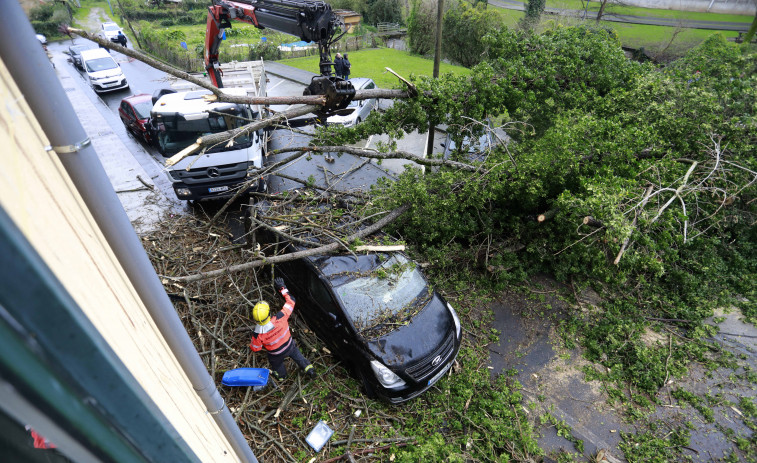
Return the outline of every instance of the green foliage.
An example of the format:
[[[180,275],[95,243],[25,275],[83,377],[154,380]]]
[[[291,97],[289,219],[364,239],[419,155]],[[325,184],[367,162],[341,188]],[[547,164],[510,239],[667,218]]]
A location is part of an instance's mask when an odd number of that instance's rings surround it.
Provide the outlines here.
[[[546,4],[546,0],[528,0],[526,8],[526,14],[523,20],[523,26],[527,28],[533,27],[537,23],[538,23],[545,8]]]
[[[71,24],[71,16],[66,4],[56,3],[41,3],[29,11],[29,19],[36,33],[45,35],[48,39],[61,36],[61,34],[58,29],[63,24]]]
[[[423,416],[422,420],[412,420],[407,429],[420,439],[417,445],[397,450],[398,461],[406,462],[429,461],[439,462],[454,461],[526,461],[541,455],[533,429],[521,407],[522,396],[517,390],[520,386],[507,377],[501,375],[494,381],[490,380],[487,368],[478,368],[479,355],[469,348],[462,348],[458,357],[461,371],[442,380],[437,385],[439,392],[429,391],[414,401],[407,404],[407,414],[411,416]]]
[[[466,1],[459,1],[446,10],[444,16],[442,41],[443,53],[446,58],[467,67],[472,67],[484,58],[485,46],[481,38],[499,28],[497,15],[492,14],[491,10],[485,10],[486,4],[480,4],[474,7]]]
[[[551,413],[547,412],[540,417],[541,424],[549,423],[555,427],[557,435],[567,440],[571,441],[574,445],[576,450],[582,455],[584,451],[584,441],[573,436],[570,426],[563,420],[561,420]]]
[[[47,21],[51,19],[55,9],[55,4],[51,2],[49,3],[41,3],[30,10],[28,14],[30,21]]]
[[[365,0],[365,5],[364,10],[360,11],[363,17],[363,21],[367,24],[376,24],[384,22],[393,23],[403,23],[403,18],[402,13],[404,3],[399,0]]]
[[[186,1],[177,4],[165,5],[150,4],[145,2],[120,0],[121,12],[132,21],[146,21],[158,23],[165,27],[177,25],[205,24],[207,19],[207,3]]]
[[[684,375],[691,360],[712,368],[732,361],[706,339],[713,334],[703,323],[715,307],[735,303],[752,320],[757,313],[757,231],[753,225],[757,219],[757,161],[752,153],[757,152],[757,53],[743,51],[717,34],[679,61],[663,69],[626,60],[616,38],[604,31],[579,27],[550,30],[541,35],[503,29],[487,37],[487,57],[470,76],[443,75],[438,79],[414,78],[420,94],[416,99],[395,102],[394,107],[351,130],[322,132],[322,139],[344,142],[381,132],[394,136],[444,123],[457,141],[471,127],[469,121],[490,118],[508,126],[513,142],[487,152],[480,171],[464,172],[448,168],[409,169],[388,187],[392,198],[380,207],[413,206],[393,227],[441,274],[455,273],[465,285],[496,289],[536,272],[548,272],[567,282],[587,281],[604,288],[605,302],[595,317],[575,316],[564,329],[585,348],[588,360],[604,365],[602,372],[588,371],[589,377],[617,383],[609,395],[651,407],[666,380]],[[650,326],[650,319],[677,320],[663,336],[660,324]],[[633,445],[629,454],[651,452],[656,443]],[[533,218],[548,210],[553,216],[541,224]]]
[[[677,399],[681,403],[687,403],[700,412],[707,422],[714,423],[714,413],[709,404],[705,403],[705,400],[697,395],[688,391],[681,389],[672,390],[672,396]]]
[[[622,440],[620,447],[629,463],[666,463],[672,461],[691,461],[690,455],[683,453],[683,447],[689,446],[690,436],[690,430],[682,426],[669,429],[667,425],[662,423],[652,423],[649,430],[635,434],[627,433],[621,433]]]
[[[407,22],[407,32],[408,46],[411,52],[424,56],[432,54],[434,49],[436,29],[436,3],[428,0],[412,0],[410,11]]]

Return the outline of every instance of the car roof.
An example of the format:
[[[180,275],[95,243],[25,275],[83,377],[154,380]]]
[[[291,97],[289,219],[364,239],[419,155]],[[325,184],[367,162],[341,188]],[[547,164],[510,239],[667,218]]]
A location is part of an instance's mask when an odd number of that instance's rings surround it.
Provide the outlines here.
[[[110,53],[106,49],[102,48],[92,48],[94,49],[82,50],[80,54],[83,60],[94,59],[106,57],[111,57]]]
[[[93,49],[97,48],[96,44],[92,43],[87,43],[85,44],[77,44],[69,46],[69,50],[75,51],[79,51],[84,50]]]
[[[156,102],[154,107],[158,108],[158,113],[163,113],[180,112],[184,113],[201,112],[210,109],[221,109],[235,107],[236,103],[220,102],[210,102],[205,100],[204,96],[213,94],[208,90],[204,89],[186,92],[168,93],[160,97]],[[246,96],[246,90],[239,88],[223,88],[223,92],[231,95],[242,96]]]
[[[364,88],[368,83],[373,82],[372,79],[363,77],[353,77],[355,78],[350,78],[349,80],[357,90]]]
[[[129,96],[122,99],[122,101],[126,101],[132,104],[151,100],[152,96],[152,95],[145,93],[141,93],[143,94],[138,94]]]

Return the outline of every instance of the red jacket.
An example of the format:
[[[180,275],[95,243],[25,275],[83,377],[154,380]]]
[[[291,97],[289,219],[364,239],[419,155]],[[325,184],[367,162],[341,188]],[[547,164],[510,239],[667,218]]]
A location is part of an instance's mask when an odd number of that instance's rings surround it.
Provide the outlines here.
[[[285,351],[291,344],[291,337],[288,320],[293,311],[295,303],[289,295],[288,291],[285,287],[280,291],[285,300],[285,303],[281,310],[265,325],[261,327],[257,327],[251,338],[250,347],[252,351],[257,352],[264,348],[271,354],[279,354]],[[260,328],[261,332],[257,332]]]

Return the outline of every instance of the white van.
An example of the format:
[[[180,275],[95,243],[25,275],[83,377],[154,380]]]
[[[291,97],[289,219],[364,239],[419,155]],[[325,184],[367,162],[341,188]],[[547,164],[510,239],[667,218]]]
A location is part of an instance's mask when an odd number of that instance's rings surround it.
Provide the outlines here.
[[[118,90],[128,88],[128,83],[120,67],[106,49],[102,48],[83,50],[81,54],[82,67],[91,85],[95,92],[102,92]]]

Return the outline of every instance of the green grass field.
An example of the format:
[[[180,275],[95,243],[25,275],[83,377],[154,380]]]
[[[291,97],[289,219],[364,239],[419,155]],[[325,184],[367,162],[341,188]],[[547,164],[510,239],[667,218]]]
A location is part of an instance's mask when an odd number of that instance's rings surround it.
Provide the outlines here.
[[[731,22],[750,23],[754,17],[747,15],[739,15],[699,12],[680,11],[674,10],[644,8],[613,4],[608,4],[605,9],[606,13],[610,13],[646,17],[652,17],[682,19],[690,20]],[[579,10],[583,10],[581,0],[547,0],[547,6],[553,8],[557,8]],[[600,3],[596,1],[589,3],[589,11],[596,14],[600,7]]]
[[[675,28],[662,26],[640,25],[636,25],[616,23],[612,23],[612,27],[617,31],[623,45],[634,48],[638,48],[643,47],[648,50],[658,50],[663,48],[669,43],[675,32]],[[682,29],[673,42],[671,46],[671,50],[681,50],[691,48],[697,45],[713,34],[720,33],[726,37],[737,37],[738,33],[733,31],[719,31],[695,29]]]
[[[351,77],[371,77],[379,87],[386,88],[402,87],[403,86],[393,74],[387,72],[385,68],[390,68],[406,79],[413,75],[422,75],[431,76],[433,72],[433,61],[406,52],[385,48],[380,49],[371,49],[349,52],[349,57],[351,64]],[[317,72],[319,60],[317,56],[289,59],[278,61],[284,64],[300,69]],[[440,67],[440,73],[470,74],[470,70],[466,68],[442,63]]]

